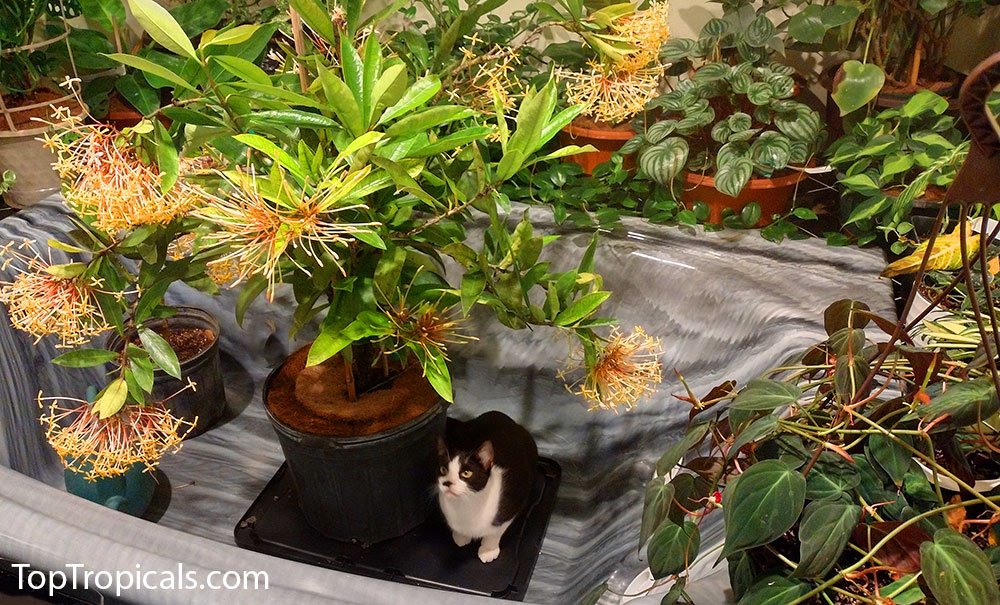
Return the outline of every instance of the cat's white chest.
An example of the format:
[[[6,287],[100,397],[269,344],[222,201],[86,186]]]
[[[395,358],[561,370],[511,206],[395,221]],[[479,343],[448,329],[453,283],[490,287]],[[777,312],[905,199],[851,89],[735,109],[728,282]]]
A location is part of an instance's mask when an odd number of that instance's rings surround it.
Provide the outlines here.
[[[453,531],[472,538],[479,538],[504,532],[509,522],[497,527],[493,522],[497,516],[501,498],[504,469],[494,468],[486,485],[481,491],[468,493],[460,497],[452,497],[442,493],[439,496],[440,507],[449,525]]]

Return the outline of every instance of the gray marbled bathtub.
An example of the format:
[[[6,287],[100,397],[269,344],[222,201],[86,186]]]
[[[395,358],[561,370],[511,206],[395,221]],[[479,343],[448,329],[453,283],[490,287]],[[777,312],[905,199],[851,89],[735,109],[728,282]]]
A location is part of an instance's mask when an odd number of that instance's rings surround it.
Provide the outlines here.
[[[821,313],[830,302],[847,296],[865,301],[878,313],[893,316],[890,283],[877,277],[885,262],[878,251],[828,247],[819,239],[773,244],[750,232],[696,233],[625,219],[627,233],[606,235],[597,257],[597,268],[614,294],[607,308],[627,327],[638,323],[663,340],[665,380],[657,395],[630,413],[590,412],[554,378],[567,344],[545,331],[503,331],[477,319],[470,327],[481,340],[462,351],[455,370],[456,402],[452,414],[464,417],[498,408],[531,428],[542,453],[559,461],[563,469],[562,487],[526,600],[535,603],[571,603],[612,575],[619,590],[642,566],[635,553],[643,487],[657,458],[682,428],[689,409],[670,395],[681,390],[672,370],[680,371],[700,394],[726,379],[749,380],[823,336]],[[260,404],[260,388],[268,370],[302,342],[288,342],[289,299],[254,303],[242,330],[232,317],[233,292],[211,299],[183,287],[171,292],[174,302],[192,302],[215,313],[223,326],[223,358],[230,411],[220,426],[192,440],[160,466],[169,486],[169,501],[155,523],[122,515],[64,493],[59,463],[44,442],[37,421],[36,392],[79,394],[82,385],[100,380],[86,371],[55,368],[45,362],[55,353],[48,342],[37,344],[8,327],[4,308],[0,314],[0,556],[46,568],[81,562],[93,570],[174,569],[180,563],[190,570],[265,570],[271,579],[268,591],[125,591],[122,596],[138,603],[478,603],[478,598],[387,583],[289,562],[239,549],[233,545],[232,528],[281,463],[281,451]],[[42,242],[67,228],[58,202],[50,202],[0,221],[0,241],[26,237]],[[546,250],[554,262],[573,262],[590,236],[567,232]],[[532,208],[533,219],[555,232],[546,212]]]

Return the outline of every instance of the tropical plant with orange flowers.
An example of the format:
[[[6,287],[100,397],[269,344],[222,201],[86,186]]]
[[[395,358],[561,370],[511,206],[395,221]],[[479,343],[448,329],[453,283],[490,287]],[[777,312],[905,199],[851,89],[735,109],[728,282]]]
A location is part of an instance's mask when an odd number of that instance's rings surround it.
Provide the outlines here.
[[[376,28],[360,26],[356,16],[334,20],[310,10],[307,2],[295,3],[310,31],[277,74],[269,74],[218,49],[255,34],[257,25],[204,33],[195,46],[152,0],[128,0],[154,39],[186,63],[183,76],[129,55],[113,55],[118,61],[170,81],[173,92],[169,138],[183,155],[212,158],[217,165],[209,177],[177,180],[183,199],[195,198],[190,216],[198,221],[198,246],[209,267],[229,264],[243,286],[235,312],[241,321],[248,304],[262,293],[271,298],[277,289],[290,286],[298,305],[293,318],[293,333],[316,318],[320,332],[308,351],[309,366],[338,355],[346,361],[349,394],[385,369],[387,358],[418,363],[431,386],[446,400],[453,400],[447,347],[467,340],[458,324],[475,306],[489,309],[501,323],[515,330],[544,325],[576,336],[584,349],[587,372],[593,369],[606,342],[595,333],[613,322],[595,315],[608,295],[594,269],[595,240],[575,269],[555,272],[543,257],[549,238],[535,234],[526,212],[516,225],[509,224],[507,203],[498,186],[527,165],[581,151],[576,145],[539,157],[539,150],[585,108],[577,105],[557,111],[555,81],[527,89],[514,114],[499,89],[490,89],[488,113],[442,96],[443,78],[435,73],[416,76],[400,56],[387,51]],[[482,241],[473,248],[465,228],[476,212],[488,222]]]
[[[12,242],[0,247],[2,268],[15,276],[8,282],[0,282],[0,303],[6,305],[11,324],[36,339],[54,337],[58,348],[74,349],[52,359],[54,364],[71,368],[109,366],[109,381],[89,402],[65,397],[38,397],[48,408],[42,419],[49,442],[67,465],[91,478],[121,474],[139,462],[149,471],[166,451],[174,450],[193,425],[175,417],[152,394],[156,371],[181,379],[180,361],[168,341],[152,325],[175,313],[163,300],[172,283],[183,282],[209,292],[218,292],[218,274],[208,270],[207,262],[215,257],[203,251],[198,241],[200,221],[188,215],[197,199],[187,179],[197,179],[204,162],[181,157],[163,124],[146,121],[123,132],[101,124],[86,123],[59,107],[43,143],[53,152],[73,226],[71,243],[49,239],[49,248],[74,255],[71,263],[56,263],[34,242]],[[90,345],[95,337],[114,330],[125,344],[119,349]]]

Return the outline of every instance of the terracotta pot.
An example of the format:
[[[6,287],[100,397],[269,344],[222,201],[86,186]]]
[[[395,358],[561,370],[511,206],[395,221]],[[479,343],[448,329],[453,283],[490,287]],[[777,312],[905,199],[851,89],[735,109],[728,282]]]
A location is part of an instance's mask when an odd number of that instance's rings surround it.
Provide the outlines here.
[[[123,101],[117,93],[114,93],[109,96],[108,112],[105,121],[120,130],[127,127],[134,127],[143,117],[141,113]]]
[[[759,228],[771,224],[773,214],[784,214],[790,211],[797,184],[807,176],[804,172],[795,171],[790,174],[775,178],[751,178],[736,198],[724,194],[715,189],[712,177],[689,172],[684,174],[684,185],[681,200],[689,209],[698,201],[706,203],[710,209],[709,221],[713,223],[721,223],[723,210],[730,207],[737,216],[748,203],[757,202],[761,208],[761,220],[754,226]]]
[[[564,145],[592,145],[598,151],[577,154],[565,157],[566,161],[572,161],[581,166],[585,174],[591,175],[598,165],[611,159],[612,154],[620,149],[624,144],[636,134],[631,128],[623,130],[588,128],[571,123],[562,129],[560,133],[560,142]],[[624,168],[630,168],[635,164],[632,154],[625,156],[624,163]]]
[[[119,130],[129,127],[134,127],[145,117],[137,110],[123,100],[117,92],[113,92],[109,97],[108,113],[104,121],[115,127]],[[157,115],[159,120],[167,129],[171,126],[172,121],[161,113]]]

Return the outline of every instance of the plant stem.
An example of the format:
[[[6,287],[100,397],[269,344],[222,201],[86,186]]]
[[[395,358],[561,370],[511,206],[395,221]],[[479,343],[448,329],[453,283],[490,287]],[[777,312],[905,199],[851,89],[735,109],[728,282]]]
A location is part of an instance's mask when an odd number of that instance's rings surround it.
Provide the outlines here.
[[[910,579],[897,589],[890,594],[885,596],[886,599],[892,599],[900,594],[906,590],[911,586],[917,582],[922,572],[918,571]]]
[[[869,424],[878,431],[920,459],[937,472],[946,476],[954,481],[963,489],[976,496],[976,501],[981,502],[998,513],[1000,513],[1000,506],[994,503],[992,498],[988,498],[984,496],[974,488],[946,469],[940,466],[932,456],[929,457],[895,435],[894,431],[890,431],[882,427],[873,421],[860,414],[855,417]]]
[[[301,89],[303,93],[307,92],[308,84],[305,67],[300,58],[305,52],[304,37],[301,19],[297,11],[289,5],[288,13],[290,17],[296,55],[296,65],[299,77]]]

